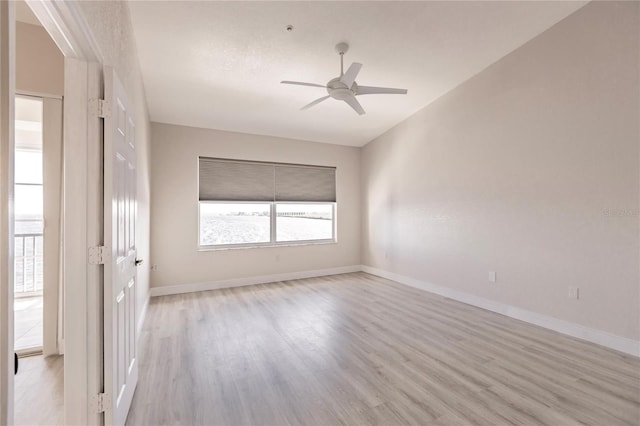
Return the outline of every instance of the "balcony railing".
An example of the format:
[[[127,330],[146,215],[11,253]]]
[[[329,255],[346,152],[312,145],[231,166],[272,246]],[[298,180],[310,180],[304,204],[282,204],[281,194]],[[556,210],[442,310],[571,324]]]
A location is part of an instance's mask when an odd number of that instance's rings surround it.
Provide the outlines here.
[[[14,290],[15,296],[25,296],[41,294],[43,287],[43,233],[22,233],[15,235],[14,244],[15,259],[14,276]]]

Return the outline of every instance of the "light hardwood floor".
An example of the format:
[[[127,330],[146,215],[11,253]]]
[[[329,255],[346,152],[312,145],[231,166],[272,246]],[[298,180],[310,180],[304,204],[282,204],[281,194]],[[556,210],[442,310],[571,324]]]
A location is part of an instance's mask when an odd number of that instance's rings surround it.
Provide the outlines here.
[[[19,363],[19,371],[15,378],[15,408],[14,422],[15,426],[60,426],[64,424],[64,413],[63,356],[55,356],[45,357],[39,355],[20,358]]]
[[[473,425],[533,424],[564,425],[584,424],[608,426],[640,424],[640,360],[635,358],[547,330],[367,274],[358,273],[156,298],[151,301],[139,348],[140,379],[127,423],[131,425],[355,425],[368,424]]]

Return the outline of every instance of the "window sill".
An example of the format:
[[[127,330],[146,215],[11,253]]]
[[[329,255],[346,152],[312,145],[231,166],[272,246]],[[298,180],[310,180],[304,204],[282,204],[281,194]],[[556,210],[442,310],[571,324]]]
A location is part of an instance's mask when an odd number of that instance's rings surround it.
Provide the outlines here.
[[[328,245],[337,244],[337,241],[333,240],[323,240],[321,241],[311,241],[291,242],[287,242],[272,244],[272,243],[240,245],[212,246],[199,246],[197,251],[201,252],[234,250],[255,249],[290,247],[321,245]]]

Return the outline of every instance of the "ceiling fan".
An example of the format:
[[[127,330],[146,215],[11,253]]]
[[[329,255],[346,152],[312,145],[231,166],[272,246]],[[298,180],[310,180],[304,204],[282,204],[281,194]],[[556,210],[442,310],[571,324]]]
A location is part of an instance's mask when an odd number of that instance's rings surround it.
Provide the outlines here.
[[[317,99],[301,108],[301,110],[305,110],[318,104],[331,97],[331,98],[344,101],[360,115],[366,114],[364,110],[356,98],[356,96],[368,94],[407,94],[407,89],[402,89],[366,86],[360,86],[354,81],[362,67],[362,63],[352,63],[345,74],[343,67],[343,56],[347,52],[349,47],[347,43],[339,43],[335,47],[340,56],[340,76],[332,79],[325,85],[304,82],[290,81],[281,81],[282,84],[288,84],[326,88],[328,95]]]

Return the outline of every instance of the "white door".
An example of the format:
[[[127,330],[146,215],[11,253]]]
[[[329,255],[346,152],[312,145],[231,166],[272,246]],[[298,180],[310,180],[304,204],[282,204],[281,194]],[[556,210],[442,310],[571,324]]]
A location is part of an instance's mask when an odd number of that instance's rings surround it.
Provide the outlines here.
[[[136,204],[136,178],[135,119],[123,87],[112,68],[106,66],[104,72],[106,106],[111,111],[105,114],[104,129],[104,247],[109,255],[105,264],[104,275],[104,364],[105,420],[105,425],[124,425],[138,380],[136,332],[136,249],[135,238]]]

